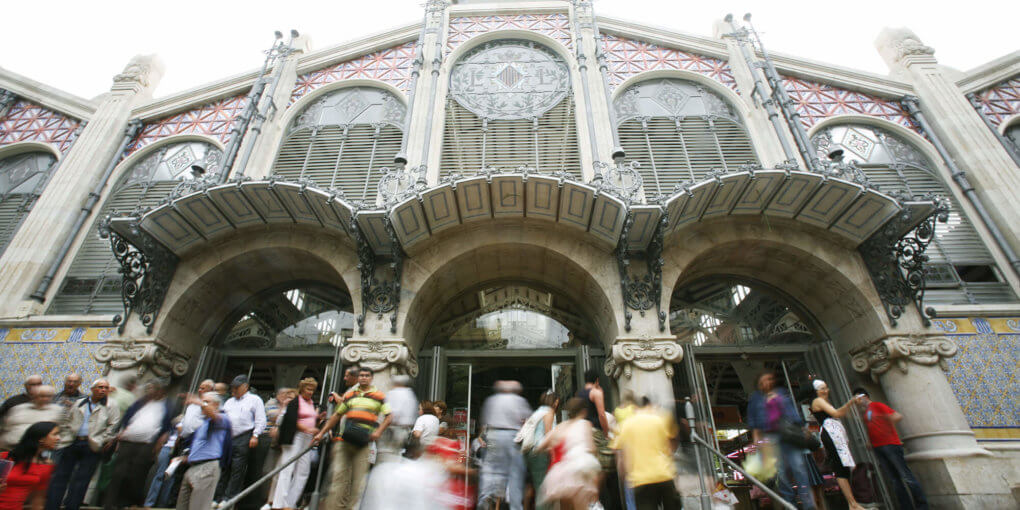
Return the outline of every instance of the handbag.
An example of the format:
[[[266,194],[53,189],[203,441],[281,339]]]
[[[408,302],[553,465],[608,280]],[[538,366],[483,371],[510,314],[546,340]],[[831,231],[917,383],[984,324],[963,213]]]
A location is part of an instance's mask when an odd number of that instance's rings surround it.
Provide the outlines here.
[[[782,420],[779,425],[778,430],[781,441],[797,448],[807,449],[813,451],[822,447],[821,442],[806,428],[795,424],[787,420]]]
[[[367,446],[371,441],[370,437],[373,430],[354,420],[348,420],[345,421],[341,437],[344,442],[359,447]]]

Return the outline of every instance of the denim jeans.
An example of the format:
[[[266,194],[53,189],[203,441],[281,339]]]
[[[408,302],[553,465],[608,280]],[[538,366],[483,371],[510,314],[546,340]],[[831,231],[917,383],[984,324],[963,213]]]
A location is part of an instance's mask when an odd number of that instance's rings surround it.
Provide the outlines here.
[[[815,503],[811,491],[810,479],[807,470],[803,449],[780,441],[778,434],[769,434],[769,441],[778,448],[777,479],[777,491],[782,498],[792,504],[796,504],[796,494],[799,494],[802,506],[806,510],[815,510]],[[796,493],[794,490],[791,481],[796,483],[797,487]]]
[[[58,510],[62,505],[68,510],[78,510],[85,496],[89,484],[100,462],[101,454],[93,452],[86,440],[77,440],[70,445],[60,450],[59,460],[56,464],[47,493],[46,510]]]
[[[525,482],[526,468],[523,456],[514,441],[517,432],[513,430],[500,430],[490,430],[487,434],[487,449],[480,473],[479,507],[484,508],[483,504],[488,500],[491,505],[497,498],[501,498],[508,494],[508,502],[510,510],[523,510],[523,494]]]
[[[145,501],[144,506],[149,507],[165,507],[169,499],[171,487],[175,484],[173,479],[166,479],[165,472],[170,462],[173,450],[172,446],[164,446],[158,454],[154,473]]]
[[[902,445],[886,445],[873,448],[885,475],[893,486],[900,509],[907,510],[913,508],[924,510],[929,508],[922,488],[907,465],[905,459]]]

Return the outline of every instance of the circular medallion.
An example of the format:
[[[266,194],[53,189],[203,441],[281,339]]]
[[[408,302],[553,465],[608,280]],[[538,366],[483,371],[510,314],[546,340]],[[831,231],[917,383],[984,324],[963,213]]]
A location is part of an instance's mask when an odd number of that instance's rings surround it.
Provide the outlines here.
[[[560,102],[568,94],[570,83],[568,67],[557,55],[537,43],[517,40],[502,40],[486,44],[474,49],[459,60],[451,72],[450,93],[457,102],[476,115],[492,120],[526,119],[540,116]]]

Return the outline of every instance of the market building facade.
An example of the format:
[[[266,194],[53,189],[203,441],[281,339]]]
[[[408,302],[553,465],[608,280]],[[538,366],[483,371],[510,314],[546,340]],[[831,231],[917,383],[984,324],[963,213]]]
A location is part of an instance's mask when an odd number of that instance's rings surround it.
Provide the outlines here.
[[[691,401],[704,430],[723,449],[739,449],[748,434],[742,416],[757,372],[775,369],[796,394],[810,373],[825,378],[841,400],[859,383],[905,415],[901,430],[910,462],[938,508],[1011,508],[1020,478],[1020,382],[1017,377],[1020,329],[1020,212],[1013,198],[1020,187],[1020,52],[963,73],[938,65],[934,52],[907,29],[885,29],[875,43],[892,71],[888,77],[766,52],[749,22],[719,20],[711,37],[693,36],[594,15],[590,1],[427,3],[422,22],[315,52],[298,32],[276,41],[262,69],[159,99],[150,97],[163,72],[156,57],[133,58],[106,94],[88,101],[0,69],[0,378],[5,397],[18,392],[25,375],[41,372],[51,382],[72,370],[169,378],[184,388],[201,378],[247,372],[261,391],[311,375],[335,387],[340,365],[356,363],[372,367],[383,387],[394,374],[414,375],[419,394],[445,399],[460,411],[465,435],[472,432],[477,405],[495,379],[522,379],[528,397],[550,388],[564,395],[575,392],[585,369],[599,368],[615,400],[627,390],[673,408]],[[869,456],[860,423],[850,427],[860,455]],[[704,470],[722,478],[734,476],[705,463]]]

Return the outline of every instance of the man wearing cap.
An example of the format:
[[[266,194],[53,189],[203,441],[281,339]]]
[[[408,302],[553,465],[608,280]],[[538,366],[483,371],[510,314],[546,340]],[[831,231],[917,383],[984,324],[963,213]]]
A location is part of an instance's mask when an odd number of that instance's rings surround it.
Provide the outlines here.
[[[227,500],[239,493],[243,486],[247,470],[250,449],[258,446],[258,437],[264,431],[266,424],[266,416],[263,401],[249,392],[249,382],[246,375],[238,375],[231,383],[231,397],[223,404],[223,411],[229,419],[231,427],[231,461],[228,472],[221,476],[216,492],[218,501]]]

